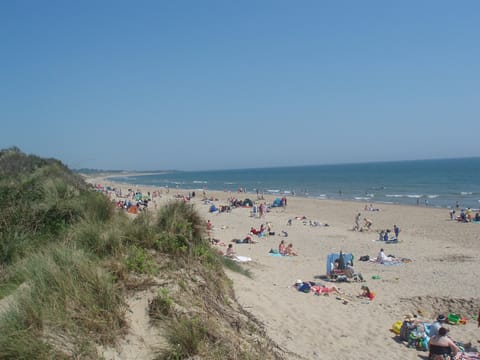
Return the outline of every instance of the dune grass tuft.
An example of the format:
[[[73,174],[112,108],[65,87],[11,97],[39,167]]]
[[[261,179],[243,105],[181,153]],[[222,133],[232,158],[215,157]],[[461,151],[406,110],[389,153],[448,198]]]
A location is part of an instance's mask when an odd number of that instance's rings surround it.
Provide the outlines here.
[[[94,338],[90,338],[90,343],[112,343],[117,335],[125,325],[124,316],[125,307],[120,292],[109,275],[81,250],[55,245],[44,249],[27,257],[15,267],[12,278],[24,280],[25,288],[16,294],[16,306],[8,309],[0,322],[0,349],[11,347],[12,343],[32,343],[25,349],[36,348],[55,354],[60,349],[44,345],[45,339],[53,337],[66,339],[74,344],[65,344],[65,348],[85,348],[85,337],[89,334],[96,334]],[[14,358],[31,358],[20,346],[10,350],[18,352]]]

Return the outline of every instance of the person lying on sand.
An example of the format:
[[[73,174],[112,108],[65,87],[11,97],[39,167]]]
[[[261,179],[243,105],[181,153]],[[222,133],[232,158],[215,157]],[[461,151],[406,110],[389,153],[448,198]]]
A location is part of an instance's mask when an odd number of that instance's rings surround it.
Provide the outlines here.
[[[212,238],[212,244],[220,246],[226,246],[226,244],[222,241],[218,239],[214,238]]]
[[[328,287],[325,285],[316,285],[312,287],[312,291],[316,294],[318,295],[323,294],[328,294],[333,293],[341,295],[343,295],[343,293],[335,286]]]
[[[250,234],[248,234],[242,239],[234,239],[231,241],[239,244],[246,243],[250,243],[252,244],[257,243]]]

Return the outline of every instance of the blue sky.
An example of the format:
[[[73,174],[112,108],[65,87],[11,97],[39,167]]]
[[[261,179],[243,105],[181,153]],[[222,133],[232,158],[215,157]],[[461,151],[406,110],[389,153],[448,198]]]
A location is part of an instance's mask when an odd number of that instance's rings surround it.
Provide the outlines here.
[[[1,121],[0,148],[17,146],[25,152],[59,159],[72,168],[145,170],[164,169],[198,170],[479,156],[478,137],[480,130],[480,50],[479,1],[239,1],[53,1],[0,1],[0,117]]]

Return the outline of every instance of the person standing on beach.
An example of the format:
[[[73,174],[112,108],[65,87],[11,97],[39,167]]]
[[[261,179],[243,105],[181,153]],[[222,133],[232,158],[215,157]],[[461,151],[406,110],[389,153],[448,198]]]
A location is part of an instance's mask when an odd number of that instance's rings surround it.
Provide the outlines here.
[[[354,231],[358,231],[360,229],[360,225],[359,220],[360,222],[361,213],[358,213],[355,218],[355,224]]]
[[[394,224],[394,227],[395,239],[398,240],[398,238],[400,230],[398,226]]]

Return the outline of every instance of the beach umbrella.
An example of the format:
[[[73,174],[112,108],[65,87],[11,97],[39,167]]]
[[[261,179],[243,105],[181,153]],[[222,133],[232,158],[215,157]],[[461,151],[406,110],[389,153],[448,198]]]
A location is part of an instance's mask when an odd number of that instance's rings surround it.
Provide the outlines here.
[[[344,270],[346,268],[345,259],[343,254],[341,250],[340,252],[339,259],[339,268],[340,270]]]

